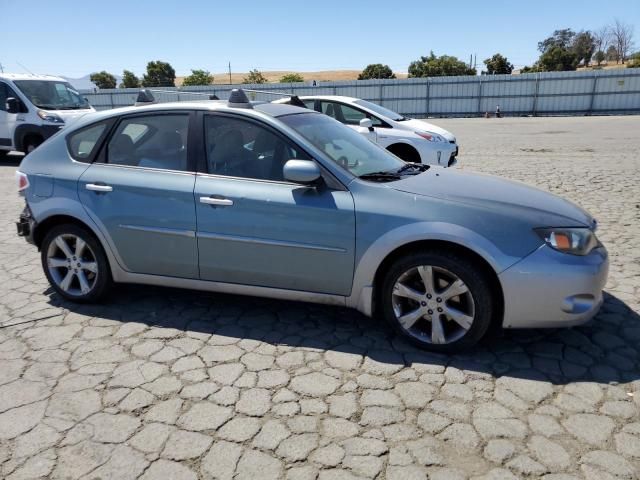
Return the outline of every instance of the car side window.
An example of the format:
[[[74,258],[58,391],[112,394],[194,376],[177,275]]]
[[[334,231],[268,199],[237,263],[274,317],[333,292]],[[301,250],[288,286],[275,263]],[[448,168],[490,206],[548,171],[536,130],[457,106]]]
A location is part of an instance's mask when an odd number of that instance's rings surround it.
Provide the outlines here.
[[[67,142],[69,153],[76,161],[87,162],[89,158],[95,149],[106,129],[107,125],[104,121],[81,129],[71,134],[67,138]]]
[[[8,85],[3,82],[0,82],[0,111],[6,111],[6,102],[7,98],[14,98],[19,99],[19,98],[12,89]]]
[[[303,100],[303,102],[306,108],[312,110],[316,109],[315,108],[315,100]]]
[[[213,174],[237,177],[278,181],[283,181],[283,167],[287,160],[294,159],[310,160],[308,155],[265,126],[250,121],[223,116],[207,115],[204,122],[205,138],[208,172]]]
[[[0,82],[0,111],[6,111],[6,99],[8,98],[6,85],[2,82]]]
[[[323,101],[321,103],[321,111],[326,114],[347,125],[358,125],[361,120],[365,118],[369,118],[372,120],[373,126],[382,126],[383,124],[378,118],[365,112],[345,104],[335,102]]]
[[[170,170],[188,171],[187,157],[188,149],[187,143],[189,122],[189,114],[179,114],[158,114],[125,118],[118,125],[107,146],[106,163],[121,165]]]

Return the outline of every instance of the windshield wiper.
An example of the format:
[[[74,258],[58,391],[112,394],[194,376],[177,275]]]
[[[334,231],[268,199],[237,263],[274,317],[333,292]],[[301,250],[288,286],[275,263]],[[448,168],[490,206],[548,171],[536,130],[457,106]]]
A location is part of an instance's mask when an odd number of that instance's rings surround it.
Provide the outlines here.
[[[376,181],[387,181],[398,180],[402,178],[398,173],[394,172],[384,171],[379,172],[373,172],[365,174],[359,176],[360,179]]]
[[[425,171],[429,169],[428,165],[419,164],[415,163],[410,163],[408,162],[403,166],[396,171],[397,174],[400,174],[406,172],[411,169],[415,170],[419,171],[415,173],[420,173]]]

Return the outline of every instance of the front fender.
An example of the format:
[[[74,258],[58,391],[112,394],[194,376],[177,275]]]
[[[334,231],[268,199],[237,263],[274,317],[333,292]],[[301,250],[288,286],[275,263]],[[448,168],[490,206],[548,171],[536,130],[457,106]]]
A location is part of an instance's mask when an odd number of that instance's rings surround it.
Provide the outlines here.
[[[366,315],[371,316],[373,301],[373,285],[376,272],[383,261],[394,251],[403,246],[413,242],[433,240],[450,242],[467,248],[479,255],[499,274],[522,259],[505,254],[486,238],[473,231],[461,226],[444,222],[419,222],[402,226],[388,232],[379,238],[367,248],[358,261],[355,272],[352,294],[347,300],[347,305],[357,309]]]

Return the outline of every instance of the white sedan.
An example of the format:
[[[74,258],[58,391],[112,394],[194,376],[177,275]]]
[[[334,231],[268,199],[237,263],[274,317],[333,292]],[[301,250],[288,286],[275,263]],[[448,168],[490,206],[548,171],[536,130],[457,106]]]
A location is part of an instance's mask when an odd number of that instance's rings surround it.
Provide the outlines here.
[[[368,101],[356,98],[343,96],[323,95],[319,96],[304,96],[298,97],[307,108],[329,115],[344,124],[354,129],[393,153],[405,161],[450,167],[457,162],[458,147],[455,136],[450,132],[430,123],[405,117],[381,106]],[[273,103],[291,103],[291,98],[277,100]]]

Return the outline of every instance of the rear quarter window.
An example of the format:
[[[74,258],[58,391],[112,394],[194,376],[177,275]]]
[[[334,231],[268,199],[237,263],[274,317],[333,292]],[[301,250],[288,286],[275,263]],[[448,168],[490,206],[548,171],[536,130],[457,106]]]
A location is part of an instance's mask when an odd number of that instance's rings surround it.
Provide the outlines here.
[[[81,129],[67,136],[67,144],[70,155],[77,161],[84,162],[88,162],[105,133],[107,126],[107,122],[102,122]]]

